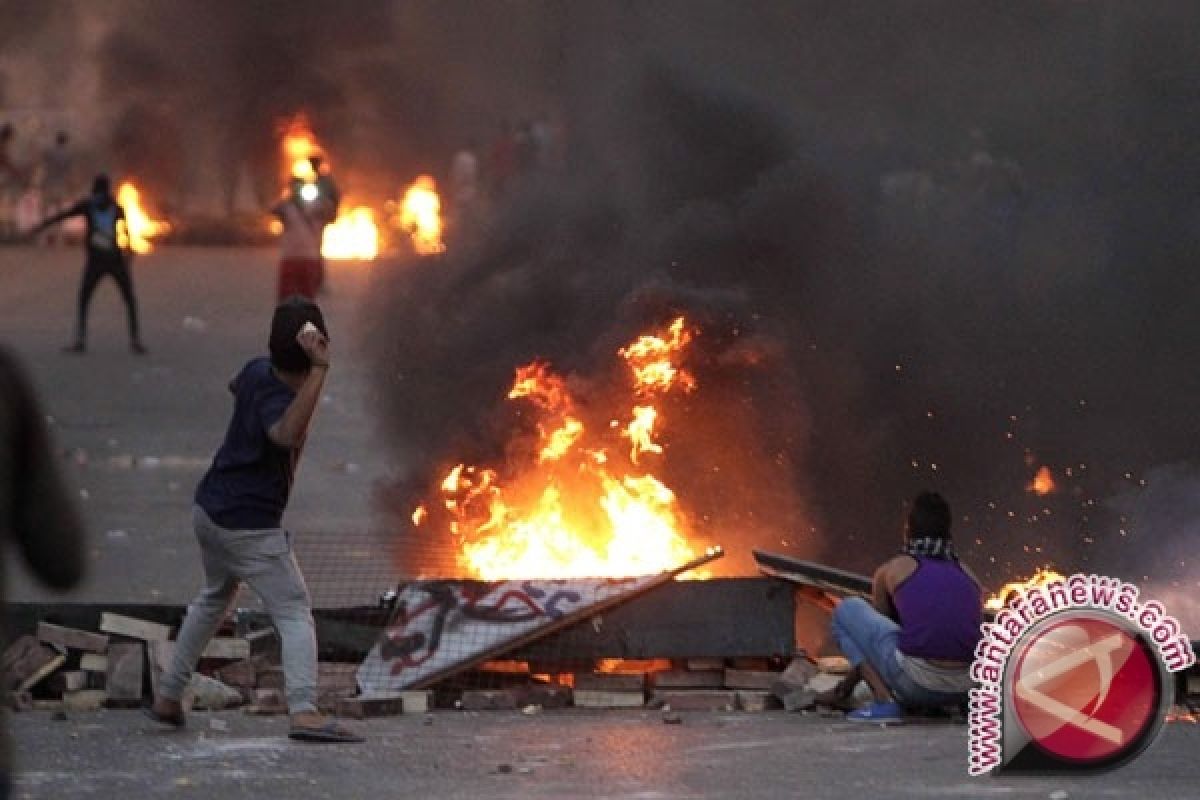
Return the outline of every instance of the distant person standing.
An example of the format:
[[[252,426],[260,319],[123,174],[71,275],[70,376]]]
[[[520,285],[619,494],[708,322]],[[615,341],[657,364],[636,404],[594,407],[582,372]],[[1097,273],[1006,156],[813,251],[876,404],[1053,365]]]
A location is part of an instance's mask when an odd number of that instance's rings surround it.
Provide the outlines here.
[[[309,300],[314,300],[321,283],[322,263],[321,248],[323,223],[321,216],[316,209],[318,200],[316,184],[295,180],[288,195],[273,208],[272,212],[282,223],[280,242],[281,253],[278,272],[277,293],[278,303],[291,296],[298,295]]]
[[[312,218],[317,221],[321,248],[323,252],[323,240],[325,228],[336,220],[340,209],[341,191],[321,156],[315,154],[308,159],[313,177],[312,184],[315,188],[315,195],[306,200]],[[318,291],[327,288],[326,262],[323,253],[319,253]]]
[[[457,226],[468,227],[478,200],[479,162],[473,142],[455,152],[452,159],[449,172],[449,182],[451,207]]]
[[[107,275],[115,279],[126,306],[131,349],[135,354],[144,355],[147,351],[140,338],[138,315],[129,261],[131,256],[120,246],[120,229],[126,225],[125,212],[112,195],[110,179],[102,173],[94,179],[91,194],[73,205],[47,218],[32,230],[30,235],[35,236],[48,227],[70,217],[81,216],[85,218],[87,227],[84,241],[86,260],[79,294],[75,341],[64,349],[72,353],[85,353],[88,310],[92,295],[99,281]]]

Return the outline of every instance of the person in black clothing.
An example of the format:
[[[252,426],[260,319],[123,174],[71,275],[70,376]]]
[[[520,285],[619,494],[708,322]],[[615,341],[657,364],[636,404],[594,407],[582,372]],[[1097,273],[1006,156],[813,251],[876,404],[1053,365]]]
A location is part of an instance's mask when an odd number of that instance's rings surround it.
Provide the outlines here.
[[[84,216],[87,224],[85,240],[86,260],[79,293],[75,342],[64,349],[68,352],[81,353],[86,352],[86,335],[88,308],[93,293],[100,280],[108,274],[115,280],[126,305],[132,352],[141,355],[147,352],[140,338],[138,316],[128,255],[121,247],[117,226],[125,226],[125,212],[113,197],[109,178],[102,174],[95,177],[91,194],[73,205],[45,219],[28,234],[33,237],[46,228],[73,216]]]

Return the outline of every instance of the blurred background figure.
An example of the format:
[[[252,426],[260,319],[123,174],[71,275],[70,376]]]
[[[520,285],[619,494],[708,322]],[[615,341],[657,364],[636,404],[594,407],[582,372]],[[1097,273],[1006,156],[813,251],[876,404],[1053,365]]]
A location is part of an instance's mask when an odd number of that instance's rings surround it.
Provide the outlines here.
[[[59,473],[44,415],[28,377],[15,356],[0,346],[0,534],[18,550],[33,574],[51,588],[67,590],[81,581],[84,570],[84,530],[74,502]],[[11,795],[12,767],[11,750],[6,733],[0,727],[0,800]],[[7,650],[7,642],[0,641],[0,650]]]
[[[313,301],[322,283],[323,262],[321,252],[322,235],[328,214],[320,197],[316,182],[294,179],[287,196],[271,209],[282,225],[282,231],[279,238],[280,250],[277,289],[277,299],[279,303],[295,294]]]
[[[0,127],[0,240],[13,238],[17,234],[16,209],[17,201],[24,184],[24,176],[13,161],[12,145],[15,134],[12,124],[6,123]]]
[[[65,208],[70,198],[70,187],[72,183],[72,174],[73,160],[69,145],[69,137],[65,131],[59,131],[55,137],[54,144],[44,151],[41,161],[41,183],[42,215],[46,216],[57,213]],[[52,244],[63,239],[57,230],[47,231],[44,240],[46,244]]]

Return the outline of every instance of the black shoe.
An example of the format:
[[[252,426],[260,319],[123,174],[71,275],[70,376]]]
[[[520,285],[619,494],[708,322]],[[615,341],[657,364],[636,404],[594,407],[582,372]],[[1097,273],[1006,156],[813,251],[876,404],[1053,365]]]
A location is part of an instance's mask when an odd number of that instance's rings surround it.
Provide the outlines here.
[[[131,343],[131,348],[132,352],[136,355],[144,355],[148,354],[147,348],[139,341],[135,341]]]
[[[82,354],[86,352],[86,344],[82,341],[76,341],[74,344],[62,347],[62,352],[72,354]]]

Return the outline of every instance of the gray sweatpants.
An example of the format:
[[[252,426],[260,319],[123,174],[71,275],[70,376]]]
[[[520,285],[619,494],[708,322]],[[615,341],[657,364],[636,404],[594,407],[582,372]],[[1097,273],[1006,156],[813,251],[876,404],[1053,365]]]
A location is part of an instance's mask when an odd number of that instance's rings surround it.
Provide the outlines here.
[[[243,581],[260,597],[280,636],[289,713],[316,711],[317,689],[317,647],[309,593],[290,545],[290,535],[282,528],[251,530],[229,530],[216,525],[200,507],[195,506],[193,512],[195,534],[201,549],[206,585],[192,602],[178,636],[172,662],[160,679],[160,695],[177,701],[182,697],[202,652],[225,618]]]

